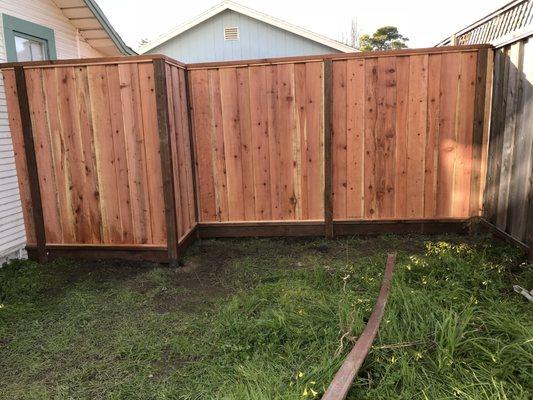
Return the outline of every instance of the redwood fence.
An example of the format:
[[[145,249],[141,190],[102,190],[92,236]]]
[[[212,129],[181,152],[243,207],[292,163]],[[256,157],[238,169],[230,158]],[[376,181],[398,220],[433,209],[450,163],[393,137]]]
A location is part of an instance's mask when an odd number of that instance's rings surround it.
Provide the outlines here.
[[[462,231],[468,218],[481,216],[486,169],[492,52],[488,46],[459,46],[427,49],[186,65],[162,56],[147,56],[8,64],[2,65],[30,255],[42,259],[64,255],[79,257],[116,257],[176,262],[182,249],[195,237],[298,235],[332,235],[383,232],[433,232]]]

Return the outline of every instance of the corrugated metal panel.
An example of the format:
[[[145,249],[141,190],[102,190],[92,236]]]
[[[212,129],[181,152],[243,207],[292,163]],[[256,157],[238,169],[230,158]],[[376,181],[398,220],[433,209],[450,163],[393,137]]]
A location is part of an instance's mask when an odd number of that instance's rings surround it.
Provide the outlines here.
[[[15,168],[12,142],[10,133],[3,81],[0,79],[0,265],[9,258],[26,254],[20,250],[25,246],[25,233]],[[58,58],[98,57],[103,55],[81,41],[79,48],[75,28],[51,0],[0,0],[0,12],[46,26],[54,30],[57,54]],[[0,62],[7,62],[6,57],[2,21],[0,17]]]
[[[226,10],[196,26],[176,37],[151,50],[150,53],[161,53],[187,63],[192,62],[225,61],[244,59],[264,58],[332,53],[339,53],[337,50],[241,14],[231,10]],[[224,40],[224,34],[225,28],[234,28],[238,28],[239,34],[239,40]]]

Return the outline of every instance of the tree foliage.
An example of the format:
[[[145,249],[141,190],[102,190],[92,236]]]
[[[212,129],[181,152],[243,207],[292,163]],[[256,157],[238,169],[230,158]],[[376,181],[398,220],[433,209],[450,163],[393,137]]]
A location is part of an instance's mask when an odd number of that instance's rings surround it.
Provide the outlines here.
[[[399,33],[398,28],[393,26],[386,26],[378,29],[376,31],[372,36],[367,34],[359,36],[359,50],[364,51],[372,51],[394,49],[408,48],[406,43],[409,39]]]

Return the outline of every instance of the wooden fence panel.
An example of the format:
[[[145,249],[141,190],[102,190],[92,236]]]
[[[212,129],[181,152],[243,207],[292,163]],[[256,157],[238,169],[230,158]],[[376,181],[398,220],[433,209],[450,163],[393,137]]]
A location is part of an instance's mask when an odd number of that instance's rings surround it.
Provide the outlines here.
[[[314,220],[323,219],[323,135],[322,62],[296,63],[257,66],[197,69],[190,71],[191,99],[197,160],[200,218],[201,222],[291,220]]]
[[[471,171],[473,163],[473,143],[474,108],[476,97],[477,50],[442,54],[419,54],[403,56],[386,56],[356,60],[333,60],[333,177],[334,220],[370,219],[383,219],[466,218],[470,216]]]
[[[187,66],[159,57],[27,64],[15,74],[11,66],[3,70],[28,242],[43,250],[43,235],[47,246],[96,246],[122,249],[126,246],[149,249],[155,258],[175,262],[182,244],[188,243],[198,224],[241,223],[247,226],[279,226],[278,232],[289,232],[293,223],[301,222],[302,232],[317,234],[327,224],[325,234],[348,232],[348,225],[377,221],[463,219],[479,215],[485,182],[484,171],[488,171],[485,214],[503,229],[524,240],[531,233],[531,143],[529,111],[531,104],[530,63],[524,60],[530,43],[497,54],[491,156],[487,157],[487,47],[412,50],[322,57]],[[29,183],[38,178],[38,193],[42,199],[43,229],[39,209],[33,201]],[[19,82],[25,82],[29,108],[20,105],[16,87]],[[37,148],[28,173],[25,143],[33,144]]]
[[[492,115],[490,134],[490,144],[487,171],[487,183],[485,191],[484,214],[485,219],[517,240],[532,247],[533,241],[533,61],[533,39],[527,38],[497,50],[494,59],[494,69]]]
[[[38,170],[47,245],[87,244],[92,245],[122,245],[127,244],[166,245],[166,233],[154,90],[154,71],[151,61],[135,63],[119,64],[64,65],[37,67],[24,67]],[[4,70],[12,132],[17,153],[18,172],[23,199],[27,198],[27,175],[20,133],[13,70]],[[34,240],[32,222],[26,224],[30,245]],[[26,220],[32,211],[27,199],[23,207]]]
[[[376,56],[333,58],[331,114],[332,128],[332,196],[334,220],[366,220],[464,218],[479,214],[481,206],[480,188],[485,181],[480,174],[484,153],[483,118],[487,51],[478,57],[479,49],[469,48],[452,51],[403,54],[385,53]],[[294,62],[195,66],[191,71],[193,115],[198,159],[199,202],[202,222],[289,220],[323,220],[323,188],[316,183],[324,181],[323,108],[316,107],[324,102],[322,89],[323,78],[310,79],[320,75],[323,62]],[[254,191],[246,191],[253,184]]]

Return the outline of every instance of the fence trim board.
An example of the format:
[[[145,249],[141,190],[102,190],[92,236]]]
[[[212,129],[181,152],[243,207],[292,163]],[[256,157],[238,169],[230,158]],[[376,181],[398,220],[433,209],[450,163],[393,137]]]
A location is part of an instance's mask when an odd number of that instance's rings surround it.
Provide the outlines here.
[[[175,195],[176,189],[174,185],[174,168],[172,164],[171,147],[170,143],[168,101],[166,70],[164,59],[153,60],[157,110],[157,121],[160,144],[160,149],[161,169],[163,177],[163,186],[165,210],[168,255],[170,264],[176,264],[178,259],[178,243],[177,220],[175,205]]]
[[[160,54],[145,54],[143,55],[106,57],[84,58],[75,58],[54,60],[34,61],[0,63],[0,69],[10,69],[16,67],[30,68],[51,66],[49,67],[80,65],[105,64],[115,64],[143,62],[149,62],[160,59],[184,69],[187,67],[187,64],[182,63],[170,57]]]
[[[388,233],[436,234],[453,233],[463,234],[468,232],[467,225],[468,219],[444,219],[440,220],[384,220],[362,221],[333,221],[333,236],[366,235],[374,235]],[[301,236],[324,236],[325,225],[324,221],[301,221],[261,222],[219,223],[198,223],[199,238],[262,237]]]
[[[142,261],[164,263],[169,263],[168,254],[167,249],[147,249],[137,248],[133,250],[111,249],[104,247],[97,247],[89,249],[82,247],[71,246],[60,248],[47,247],[47,253],[48,261],[52,261],[59,258],[68,258],[82,260],[121,259],[119,260]],[[29,260],[35,260],[37,256],[35,247],[29,246],[26,248]]]
[[[34,137],[27,90],[25,73],[23,67],[17,66],[14,70],[18,99],[18,103],[21,121],[24,144],[24,148],[28,174],[31,198],[36,241],[36,249],[37,259],[41,262],[45,262],[47,258],[45,247],[46,241],[46,236],[41,195],[39,183],[40,182],[35,149]]]
[[[196,160],[197,158],[196,153],[196,149],[194,133],[194,128],[192,118],[192,106],[190,90],[191,90],[189,78],[189,75],[186,71],[184,74],[185,96],[185,100],[187,113],[188,125],[188,130],[189,140],[191,148],[190,152],[191,160],[192,176],[192,180],[194,199],[194,208],[195,220],[199,221],[200,216],[199,209],[197,183]]]
[[[371,58],[386,57],[405,56],[421,54],[441,54],[449,52],[459,52],[476,50],[486,48],[494,48],[489,44],[478,44],[474,45],[450,46],[410,49],[388,50],[347,53],[327,54],[308,56],[299,56],[271,58],[232,61],[193,63],[187,64],[187,69],[190,70],[212,68],[243,67],[255,65],[266,65],[301,62],[322,62],[327,59],[338,60],[358,59]]]

